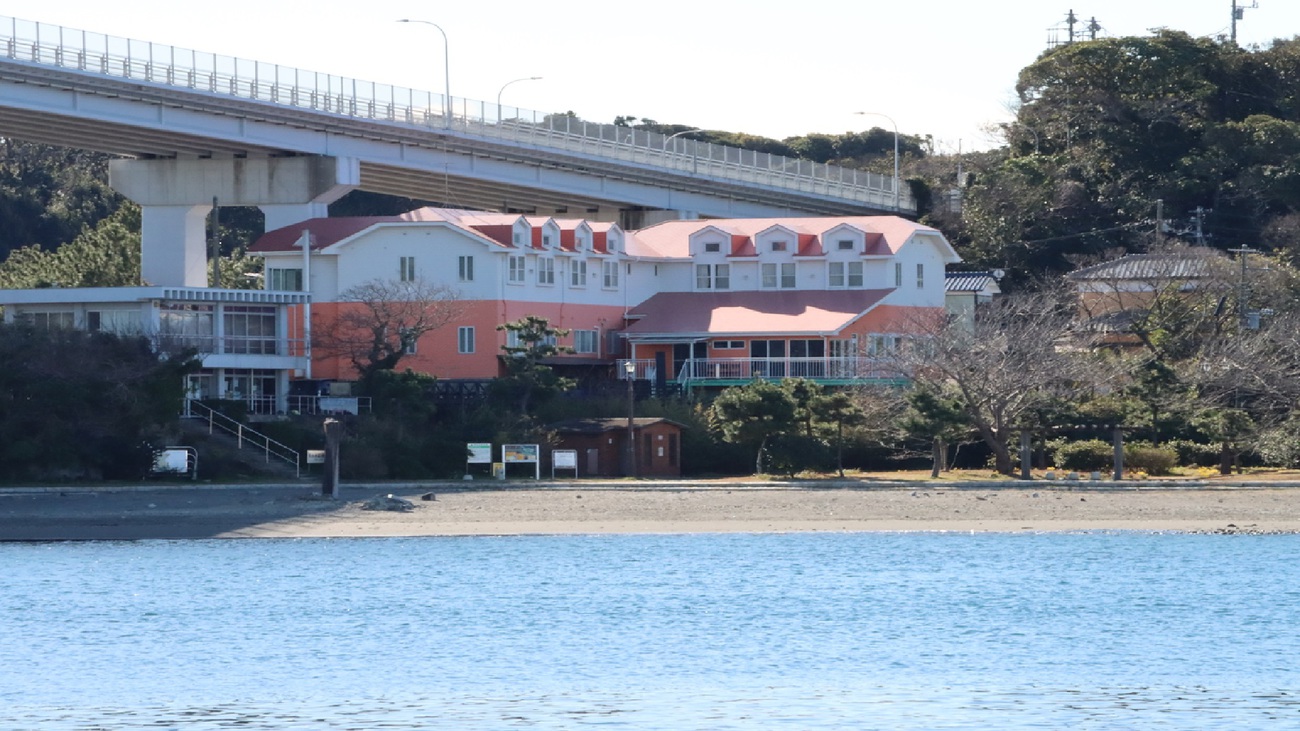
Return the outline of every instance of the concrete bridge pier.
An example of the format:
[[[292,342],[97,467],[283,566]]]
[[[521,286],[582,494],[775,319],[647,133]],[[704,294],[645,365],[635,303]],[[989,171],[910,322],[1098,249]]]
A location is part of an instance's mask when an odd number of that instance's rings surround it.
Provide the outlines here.
[[[268,230],[326,214],[326,206],[359,185],[360,167],[357,159],[317,156],[273,158],[110,160],[109,185],[142,207],[142,272],[144,280],[152,285],[207,287],[206,219],[215,197],[219,206],[257,206],[264,211]]]

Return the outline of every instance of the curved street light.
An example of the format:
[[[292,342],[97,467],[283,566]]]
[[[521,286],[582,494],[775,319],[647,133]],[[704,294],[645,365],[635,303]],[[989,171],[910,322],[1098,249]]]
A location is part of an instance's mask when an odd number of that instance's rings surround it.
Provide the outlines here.
[[[669,143],[675,138],[686,134],[705,131],[703,128],[693,128],[674,133],[665,138],[662,146],[664,150],[667,150]]]
[[[512,80],[507,82],[501,86],[497,96],[497,111],[498,123],[501,123],[502,113],[502,94],[507,87],[518,82],[540,80],[544,77],[536,76],[531,77],[524,77]]]
[[[882,113],[860,111],[854,113],[860,115],[872,115],[882,117],[889,121],[893,127],[894,141],[893,180],[895,213],[899,212],[900,202],[899,177],[899,137],[897,124],[891,117]]]
[[[450,128],[451,124],[451,101],[449,75],[449,43],[445,31],[437,24],[427,20],[411,19],[401,19],[396,22],[405,23],[417,23],[431,26],[438,30],[442,36],[444,41],[444,61],[445,83],[443,111],[444,113],[444,128]]]

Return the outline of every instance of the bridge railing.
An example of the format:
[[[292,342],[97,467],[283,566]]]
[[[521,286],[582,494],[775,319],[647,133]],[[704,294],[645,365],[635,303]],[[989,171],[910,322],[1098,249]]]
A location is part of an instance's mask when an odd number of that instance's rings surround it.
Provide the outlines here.
[[[916,212],[916,203],[908,190],[895,190],[896,181],[890,176],[608,124],[593,123],[566,114],[549,114],[434,93],[205,52],[0,16],[0,53],[13,60],[316,111],[354,118],[493,139],[718,179],[830,197],[901,212]]]

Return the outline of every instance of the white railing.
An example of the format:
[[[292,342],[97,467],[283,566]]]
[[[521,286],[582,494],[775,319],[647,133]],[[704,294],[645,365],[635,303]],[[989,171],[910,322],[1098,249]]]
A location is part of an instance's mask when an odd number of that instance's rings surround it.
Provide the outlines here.
[[[290,413],[298,415],[326,415],[344,413],[358,414],[371,412],[371,397],[340,397],[291,395],[287,397]]]
[[[454,97],[445,105],[445,95],[244,59],[0,16],[0,55],[13,60],[218,95],[259,101],[370,121],[487,138],[752,185],[794,191],[910,213],[917,210],[909,190],[894,190],[896,180],[889,176],[608,124],[593,123],[562,114],[549,114]]]
[[[301,465],[299,455],[297,451],[206,405],[196,400],[189,400],[186,404],[185,416],[203,420],[207,423],[209,435],[220,430],[236,438],[240,449],[247,447],[263,452],[266,462],[270,463],[273,458],[287,462],[294,467],[296,476],[301,476]]]
[[[668,380],[675,380],[682,384],[705,381],[746,381],[756,379],[806,378],[813,380],[887,380],[901,377],[894,365],[886,360],[863,357],[742,357],[736,358],[687,359],[676,373],[665,374]],[[655,380],[655,360],[639,359],[635,361],[635,380]],[[616,362],[616,372],[623,378],[626,360]]]
[[[154,337],[158,347],[162,352],[174,353],[187,349],[191,349],[205,355],[258,355],[303,357],[306,352],[304,339],[284,338],[272,336],[222,336],[161,332]]]

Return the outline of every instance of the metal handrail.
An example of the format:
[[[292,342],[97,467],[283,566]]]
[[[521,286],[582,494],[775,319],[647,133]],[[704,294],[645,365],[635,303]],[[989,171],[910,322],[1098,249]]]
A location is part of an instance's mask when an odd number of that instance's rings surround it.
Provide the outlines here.
[[[839,198],[887,209],[895,208],[894,177],[722,145],[701,142],[667,135],[615,125],[591,123],[563,114],[550,114],[455,97],[445,106],[443,94],[354,79],[267,63],[0,16],[0,54],[9,59],[216,95],[233,97],[435,132],[477,136],[723,180]],[[908,190],[899,190],[897,211],[916,212],[916,204]],[[449,108],[452,119],[447,120],[441,110]]]
[[[266,461],[270,463],[272,456],[294,465],[296,477],[301,477],[301,465],[299,452],[198,401],[190,400],[187,404],[187,417],[207,420],[209,434],[213,433],[215,429],[219,429],[238,438],[238,447],[242,450],[246,441],[252,446],[264,451]]]

